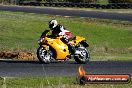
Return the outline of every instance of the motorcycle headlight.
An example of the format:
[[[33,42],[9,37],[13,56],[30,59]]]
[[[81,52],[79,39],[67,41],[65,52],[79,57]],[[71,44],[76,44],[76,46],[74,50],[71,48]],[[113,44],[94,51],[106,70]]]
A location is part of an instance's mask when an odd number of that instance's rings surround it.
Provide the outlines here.
[[[38,40],[38,44],[42,43],[44,39],[45,38],[41,38]]]

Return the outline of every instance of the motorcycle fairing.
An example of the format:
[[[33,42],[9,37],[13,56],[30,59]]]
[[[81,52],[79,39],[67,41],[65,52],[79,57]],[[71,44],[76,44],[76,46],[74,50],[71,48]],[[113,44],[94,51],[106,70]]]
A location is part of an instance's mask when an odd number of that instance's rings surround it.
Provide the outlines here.
[[[75,39],[69,42],[74,45],[78,44],[82,41],[87,40],[83,37],[77,36],[75,36]]]
[[[68,46],[61,41],[60,38],[62,37],[59,37],[55,39],[53,39],[46,37],[45,39],[47,44],[49,45],[56,50],[56,54],[58,54],[55,56],[58,56],[54,59],[59,60],[64,60],[69,54]]]

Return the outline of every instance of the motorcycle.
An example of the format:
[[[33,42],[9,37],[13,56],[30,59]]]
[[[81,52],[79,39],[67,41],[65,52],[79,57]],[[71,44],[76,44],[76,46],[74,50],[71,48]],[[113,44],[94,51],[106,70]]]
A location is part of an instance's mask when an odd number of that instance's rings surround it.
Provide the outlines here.
[[[83,64],[89,61],[90,57],[90,54],[89,51],[85,48],[89,47],[89,44],[87,43],[85,38],[84,37],[76,36],[69,42],[75,47],[75,52],[76,53],[72,54],[70,49],[68,47],[62,40],[63,36],[59,36],[49,35],[49,32],[51,31],[47,30],[42,34],[42,37],[38,40],[38,44],[40,45],[38,49],[37,50],[37,56],[40,62],[45,63],[50,63],[54,61],[54,60],[59,61],[64,61],[74,58],[74,60],[78,63]],[[68,37],[69,35],[69,39],[72,36],[70,32],[68,31],[65,32]]]

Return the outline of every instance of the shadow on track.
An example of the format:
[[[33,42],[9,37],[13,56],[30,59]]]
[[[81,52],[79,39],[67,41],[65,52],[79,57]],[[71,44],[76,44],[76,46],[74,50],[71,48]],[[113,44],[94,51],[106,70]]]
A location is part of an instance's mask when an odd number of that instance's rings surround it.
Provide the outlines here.
[[[36,64],[44,64],[46,63],[42,63],[38,61],[34,61],[20,60],[8,60],[4,59],[6,60],[0,60],[0,64],[1,62],[8,63],[23,63]],[[79,65],[80,64],[74,61],[64,61],[62,62],[56,61],[53,62],[48,64],[56,64],[54,63],[59,64],[75,64]]]
[[[127,65],[132,65],[132,61],[90,61],[82,65],[92,65],[92,66],[101,65],[102,64],[106,66],[109,64],[109,65],[113,65],[114,64],[114,65],[121,65],[122,64],[122,65],[126,65],[127,64]],[[31,61],[28,61],[28,60],[8,60],[8,59],[6,59],[4,60],[4,59],[0,60],[0,63],[29,63],[29,64],[45,64],[46,65],[45,63],[42,63],[38,61],[33,61],[31,60]],[[60,61],[55,61],[50,63],[48,63],[52,65],[52,64],[67,64],[68,65],[69,64],[69,65],[81,65],[81,64],[78,63],[74,61],[62,61],[61,63]],[[47,65],[48,65],[48,64]]]

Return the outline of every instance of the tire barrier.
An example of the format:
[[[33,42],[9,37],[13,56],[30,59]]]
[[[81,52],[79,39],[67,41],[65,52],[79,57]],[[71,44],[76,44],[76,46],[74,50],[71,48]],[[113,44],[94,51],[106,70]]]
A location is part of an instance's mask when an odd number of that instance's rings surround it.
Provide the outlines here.
[[[90,8],[105,9],[132,9],[132,3],[117,3],[103,4],[88,3],[67,3],[69,2],[61,3],[42,3],[34,2],[30,2],[24,1],[26,2],[19,2],[19,5],[25,5],[36,6],[40,6],[55,7],[75,7],[86,8]]]

